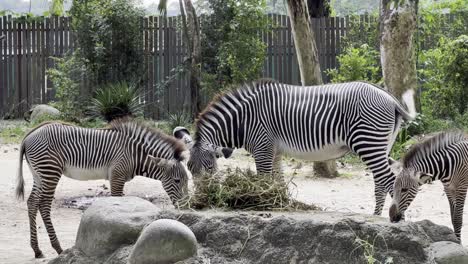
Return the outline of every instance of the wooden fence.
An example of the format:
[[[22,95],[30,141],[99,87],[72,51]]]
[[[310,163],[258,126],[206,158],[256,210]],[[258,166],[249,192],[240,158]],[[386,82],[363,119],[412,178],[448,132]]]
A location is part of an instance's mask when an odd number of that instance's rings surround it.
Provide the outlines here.
[[[0,17],[0,36],[5,36],[0,42],[0,118],[8,114],[20,116],[29,109],[32,104],[47,103],[54,99],[55,91],[53,86],[46,74],[46,70],[54,67],[55,63],[53,57],[61,57],[74,50],[74,41],[69,17],[51,17],[29,22],[19,19],[14,19],[10,16]],[[166,20],[154,16],[142,18],[143,44],[142,49],[147,78],[144,89],[146,107],[144,115],[157,119],[167,116],[167,114],[190,109],[190,97],[188,77],[186,73],[181,74],[172,82],[161,90],[159,84],[170,75],[172,70],[182,63],[187,51],[180,28],[180,17],[170,17]],[[283,15],[269,15],[274,27],[270,32],[262,34],[263,41],[267,44],[267,57],[264,63],[262,75],[285,83],[299,84],[299,72],[289,18]],[[364,15],[353,19],[349,17],[341,18],[337,17],[313,19],[312,24],[315,34],[324,81],[328,81],[326,70],[338,67],[336,58],[342,51],[342,39],[347,33],[352,23],[358,23],[362,26],[373,21],[371,16]],[[88,85],[81,85],[80,92],[84,97],[92,93]]]

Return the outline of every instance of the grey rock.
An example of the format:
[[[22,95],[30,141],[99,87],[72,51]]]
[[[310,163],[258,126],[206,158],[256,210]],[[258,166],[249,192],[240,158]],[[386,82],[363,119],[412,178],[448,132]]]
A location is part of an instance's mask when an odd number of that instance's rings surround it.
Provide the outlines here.
[[[157,207],[151,203],[140,198],[127,196],[128,197],[107,197],[98,199],[85,211],[81,220],[77,235],[76,243],[76,247],[87,255],[92,256],[101,257],[112,253],[123,245],[127,245],[135,243],[141,231],[147,224],[152,222],[159,211]]]
[[[51,106],[44,104],[39,104],[41,105],[36,105],[32,107],[30,111],[26,113],[24,117],[26,120],[34,122],[35,121],[46,118],[50,118],[53,119],[60,116],[60,111],[57,109]]]
[[[230,264],[247,263],[257,264],[266,263],[276,264],[291,263],[366,263],[366,249],[370,250],[377,263],[410,263],[415,264],[444,263],[466,263],[467,252],[458,242],[451,228],[434,224],[430,221],[390,223],[387,218],[359,214],[331,212],[268,212],[269,218],[258,216],[262,212],[230,212],[208,211],[199,212],[167,210],[160,211],[152,204],[139,198],[131,197],[114,197],[97,200],[84,214],[79,230],[75,247],[62,253],[59,257],[62,261],[53,263],[99,263],[114,264],[133,263],[137,257],[155,255],[149,249],[160,250],[156,244],[163,242],[149,224],[158,219],[171,219],[179,221],[192,230],[198,244],[198,255],[179,262],[184,264],[199,263],[226,263]],[[143,226],[149,225],[143,233]]]
[[[175,220],[167,219],[161,219],[152,223],[145,228],[138,239],[130,256],[129,261],[130,264],[151,264],[155,263],[162,264],[168,264],[187,259],[196,255],[197,253],[197,241],[192,231],[185,225]]]
[[[437,264],[464,264],[468,263],[468,250],[459,244],[457,243],[446,241],[441,241],[430,244],[430,251],[432,252],[434,259]]]

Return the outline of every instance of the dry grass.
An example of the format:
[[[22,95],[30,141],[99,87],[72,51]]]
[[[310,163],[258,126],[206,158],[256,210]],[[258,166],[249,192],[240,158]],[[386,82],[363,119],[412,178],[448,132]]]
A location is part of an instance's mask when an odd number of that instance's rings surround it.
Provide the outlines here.
[[[195,193],[180,207],[194,209],[217,208],[240,210],[257,210],[261,211],[268,210],[289,210],[293,211],[298,210],[320,210],[320,208],[314,205],[310,205],[294,200],[291,196],[288,186],[292,181],[287,182],[281,177],[270,175],[258,175],[249,170],[242,170],[237,168],[234,170],[229,170],[222,175],[219,173],[212,175],[204,174],[194,181],[195,187]]]

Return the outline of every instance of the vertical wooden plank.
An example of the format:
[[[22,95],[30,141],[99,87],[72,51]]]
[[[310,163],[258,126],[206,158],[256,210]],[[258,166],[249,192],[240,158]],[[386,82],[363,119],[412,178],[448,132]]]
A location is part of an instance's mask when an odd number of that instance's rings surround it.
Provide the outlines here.
[[[7,87],[6,87],[5,83],[6,75],[4,71],[4,70],[6,66],[5,60],[6,62],[6,54],[3,52],[6,41],[5,36],[5,32],[4,23],[6,18],[7,17],[4,16],[0,17],[0,37],[2,37],[2,39],[0,39],[0,118],[4,116],[4,110],[6,102],[5,93]]]
[[[64,17],[62,18],[63,26],[63,45],[64,53],[66,53],[70,52],[71,48],[70,49],[69,36],[69,17]]]
[[[29,38],[30,46],[29,55],[30,61],[29,63],[30,67],[28,75],[29,75],[28,85],[29,93],[29,100],[30,106],[34,104],[34,93],[35,83],[36,75],[35,77],[36,70],[35,63],[36,45],[35,47],[36,37],[35,33],[36,29],[36,21],[34,20],[29,23],[29,32],[30,30]]]
[[[286,19],[287,31],[288,36],[287,39],[288,52],[287,65],[287,74],[289,79],[289,83],[292,84],[296,84],[293,79],[293,61],[295,54],[291,27],[290,20],[289,18]]]
[[[335,44],[336,38],[335,30],[336,32],[336,21],[335,17],[330,17],[331,22],[330,27],[330,64],[329,68],[332,69],[336,67],[336,49],[335,51],[336,46]],[[323,75],[325,84],[326,83],[328,83],[328,76],[326,75],[324,70],[322,70]]]
[[[148,83],[149,93],[149,100],[151,103],[149,111],[149,116],[151,116],[151,118],[154,118],[154,85],[153,87],[154,79],[154,27],[154,16],[150,16],[152,17],[149,17],[149,47],[150,49],[148,55],[149,53],[149,58],[148,58],[150,63],[149,68],[149,79]]]
[[[172,71],[176,66],[176,28],[177,26],[176,21],[176,17],[172,17],[170,18],[171,24],[170,22],[171,27],[170,36],[170,48],[171,52],[170,57],[170,68],[171,72],[169,74],[171,75],[175,73]],[[172,82],[170,86],[168,104],[169,102],[169,113],[174,113],[176,108],[175,106],[176,88],[177,83],[176,82]]]
[[[8,17],[8,52],[9,56],[8,63],[8,77],[8,104],[8,110],[7,108],[8,112],[12,106],[16,103],[16,101],[14,97],[15,91],[15,72],[16,62],[15,58],[16,54],[15,49],[16,44],[15,43],[16,40],[15,35],[15,26],[12,18],[10,14]]]
[[[159,76],[159,82],[163,81],[164,80],[165,68],[165,52],[166,54],[165,45],[167,19],[160,17],[158,26],[159,38],[158,42],[159,42]],[[157,106],[160,111],[160,115],[159,118],[163,119],[164,115],[164,110],[163,106],[165,101],[165,93],[166,92],[161,89],[159,90],[158,91],[158,102]]]
[[[46,63],[45,59],[46,47],[46,31],[45,33],[46,23],[45,18],[42,18],[39,25],[40,29],[40,45],[39,43],[40,51],[40,60],[39,64],[40,70],[40,103],[44,103],[45,99],[46,79],[45,67]]]
[[[159,110],[159,106],[157,100],[158,98],[157,83],[159,79],[159,68],[160,70],[159,63],[160,50],[159,43],[159,29],[160,17],[155,16],[157,17],[154,17],[154,52],[153,57],[155,69],[154,67],[154,78],[153,83],[151,83],[154,93],[152,105],[154,113],[153,119],[159,119],[160,117]]]
[[[270,54],[269,56],[268,67],[267,65],[268,73],[269,77],[274,79],[278,76],[275,76],[273,67],[273,62],[275,58],[274,54],[273,43],[273,39],[274,35],[273,30],[268,32],[267,40],[268,52]],[[274,24],[274,14],[269,14],[269,18]]]
[[[267,78],[269,77],[267,69],[269,56],[268,51],[267,36],[267,32],[265,31],[261,31],[263,32],[260,32],[263,43],[266,45],[266,54],[264,62],[263,61],[262,77]],[[269,25],[271,25],[271,27],[270,29],[272,30],[274,29],[271,29],[273,26],[269,17],[268,16]]]
[[[287,44],[287,37],[288,37],[287,33],[286,16],[282,15],[280,15],[281,19],[282,39],[281,47],[282,53],[282,62],[281,60],[282,68],[282,82],[285,83],[290,83],[287,77],[287,65],[286,65],[288,53]]]
[[[273,41],[275,57],[274,66],[274,72],[276,77],[275,79],[279,81],[281,80],[281,74],[280,70],[281,68],[280,64],[281,54],[281,48],[280,44],[281,38],[281,22],[278,14],[275,14],[274,19],[275,17],[275,24],[277,25],[277,29],[275,32]]]

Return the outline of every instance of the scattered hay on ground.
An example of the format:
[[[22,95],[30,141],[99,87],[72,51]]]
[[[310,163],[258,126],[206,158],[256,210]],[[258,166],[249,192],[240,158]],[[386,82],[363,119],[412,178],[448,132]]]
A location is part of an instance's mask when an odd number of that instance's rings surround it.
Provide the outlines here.
[[[242,170],[237,168],[234,170],[228,170],[222,175],[218,173],[214,175],[205,174],[194,180],[195,191],[181,206],[181,208],[199,209],[212,208],[217,208],[241,210],[251,210],[262,211],[266,210],[285,211],[308,210],[320,210],[322,209],[314,205],[309,205],[293,199],[288,187],[293,181],[285,182],[282,176],[267,174],[258,175],[249,170]]]

